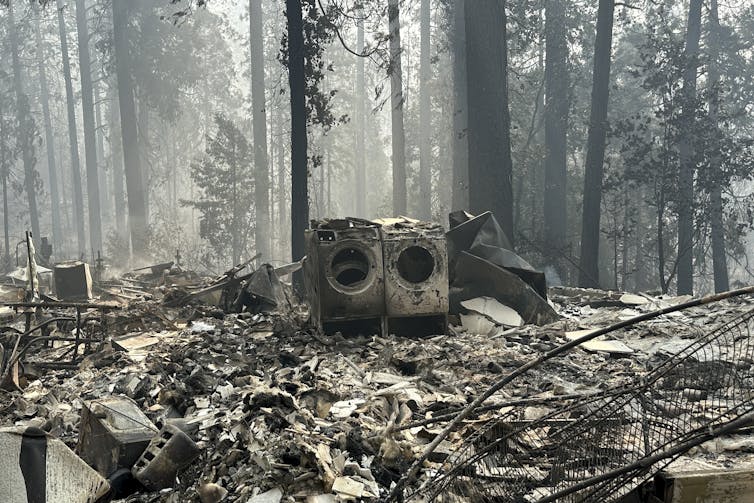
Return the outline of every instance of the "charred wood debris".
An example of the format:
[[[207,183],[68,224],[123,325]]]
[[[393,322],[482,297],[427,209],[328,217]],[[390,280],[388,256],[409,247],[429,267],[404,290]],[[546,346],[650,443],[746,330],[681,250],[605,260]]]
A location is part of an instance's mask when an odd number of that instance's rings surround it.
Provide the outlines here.
[[[580,399],[610,392],[650,373],[706,333],[754,309],[751,288],[697,303],[686,297],[547,286],[544,275],[514,253],[493,216],[456,213],[447,234],[440,225],[403,218],[374,221],[348,219],[313,222],[307,236],[308,258],[285,266],[242,264],[215,278],[203,277],[171,261],[107,278],[101,259],[91,267],[82,263],[46,264],[29,242],[28,259],[0,286],[0,370],[0,447],[8,454],[0,463],[6,479],[0,486],[0,501],[249,502],[259,503],[412,500],[482,501],[482,491],[439,496],[432,486],[455,472],[454,459],[493,422],[508,429],[546,417]],[[754,437],[750,422],[738,423],[734,430],[676,455],[673,465],[702,470],[754,469]],[[631,501],[672,501],[644,484],[637,478]],[[754,387],[754,361],[735,362],[744,382]],[[476,484],[489,484],[490,477],[475,478],[468,465],[460,476]],[[296,294],[291,286],[294,273],[303,275],[305,288]],[[697,403],[705,401],[705,389],[690,389]],[[531,457],[532,470],[548,471]],[[33,499],[42,486],[48,499]]]

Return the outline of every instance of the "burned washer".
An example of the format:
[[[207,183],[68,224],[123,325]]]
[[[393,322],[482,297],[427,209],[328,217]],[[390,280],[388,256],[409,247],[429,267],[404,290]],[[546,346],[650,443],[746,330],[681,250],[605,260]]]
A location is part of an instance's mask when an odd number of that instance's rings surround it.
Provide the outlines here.
[[[313,323],[327,334],[335,332],[373,334],[382,332],[382,318],[385,311],[384,268],[379,226],[367,221],[355,219],[319,221],[306,235],[307,259],[304,265],[307,293]]]
[[[403,218],[379,221],[382,225],[383,257],[385,268],[385,301],[389,332],[402,335],[428,335],[445,333],[447,329],[448,297],[448,263],[446,239],[442,227],[436,224],[415,221]]]

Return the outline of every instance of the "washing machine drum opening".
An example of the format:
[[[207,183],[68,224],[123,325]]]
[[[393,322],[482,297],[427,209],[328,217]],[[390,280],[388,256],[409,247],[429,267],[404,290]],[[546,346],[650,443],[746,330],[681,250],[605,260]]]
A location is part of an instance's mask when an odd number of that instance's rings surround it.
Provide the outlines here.
[[[366,281],[369,275],[370,265],[368,258],[363,252],[355,248],[344,248],[337,253],[333,258],[330,265],[332,275],[337,284],[346,288],[358,288]]]
[[[422,283],[428,280],[434,271],[435,267],[435,261],[433,256],[425,247],[414,245],[403,250],[399,255],[397,262],[398,272],[403,279],[414,284]]]

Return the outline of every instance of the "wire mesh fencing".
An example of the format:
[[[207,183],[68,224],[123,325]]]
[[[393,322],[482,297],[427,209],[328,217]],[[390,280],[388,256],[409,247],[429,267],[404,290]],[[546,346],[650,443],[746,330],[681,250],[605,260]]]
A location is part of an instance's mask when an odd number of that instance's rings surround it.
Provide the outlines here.
[[[690,448],[705,441],[750,423],[754,405],[754,314],[752,310],[699,336],[687,346],[644,374],[636,376],[618,389],[610,389],[599,395],[569,400],[549,414],[534,420],[525,420],[522,409],[514,408],[498,414],[464,440],[462,446],[451,455],[440,471],[413,496],[421,500],[492,502],[605,502],[618,500]]]

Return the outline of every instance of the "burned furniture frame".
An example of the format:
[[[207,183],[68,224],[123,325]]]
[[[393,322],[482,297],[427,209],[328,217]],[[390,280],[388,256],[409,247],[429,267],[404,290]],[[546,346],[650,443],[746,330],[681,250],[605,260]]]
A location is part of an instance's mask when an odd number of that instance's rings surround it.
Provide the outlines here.
[[[104,341],[107,336],[107,312],[122,308],[118,304],[59,302],[5,302],[0,305],[11,308],[25,316],[25,327],[23,332],[11,326],[0,327],[0,335],[10,332],[16,332],[15,342],[12,335],[2,342],[10,342],[7,347],[0,343],[0,369],[2,377],[1,382],[7,382],[8,377],[17,383],[18,365],[30,348],[36,344],[60,341],[72,343],[70,348],[53,361],[34,362],[37,367],[59,369],[76,367],[80,363],[80,359],[91,351],[91,344]],[[58,322],[75,322],[74,336],[48,336],[48,327]],[[52,311],[51,317],[32,327],[33,317],[41,310]],[[94,337],[94,331],[87,335],[85,331],[86,325],[97,321],[100,325],[100,338]],[[88,317],[85,312],[92,309],[99,312],[99,317]],[[74,310],[75,314],[61,314],[58,310]],[[9,355],[7,351],[12,343],[13,348]],[[79,353],[79,347],[83,345],[83,351]],[[34,336],[34,332],[40,332],[41,335]],[[62,361],[68,356],[68,361]]]

